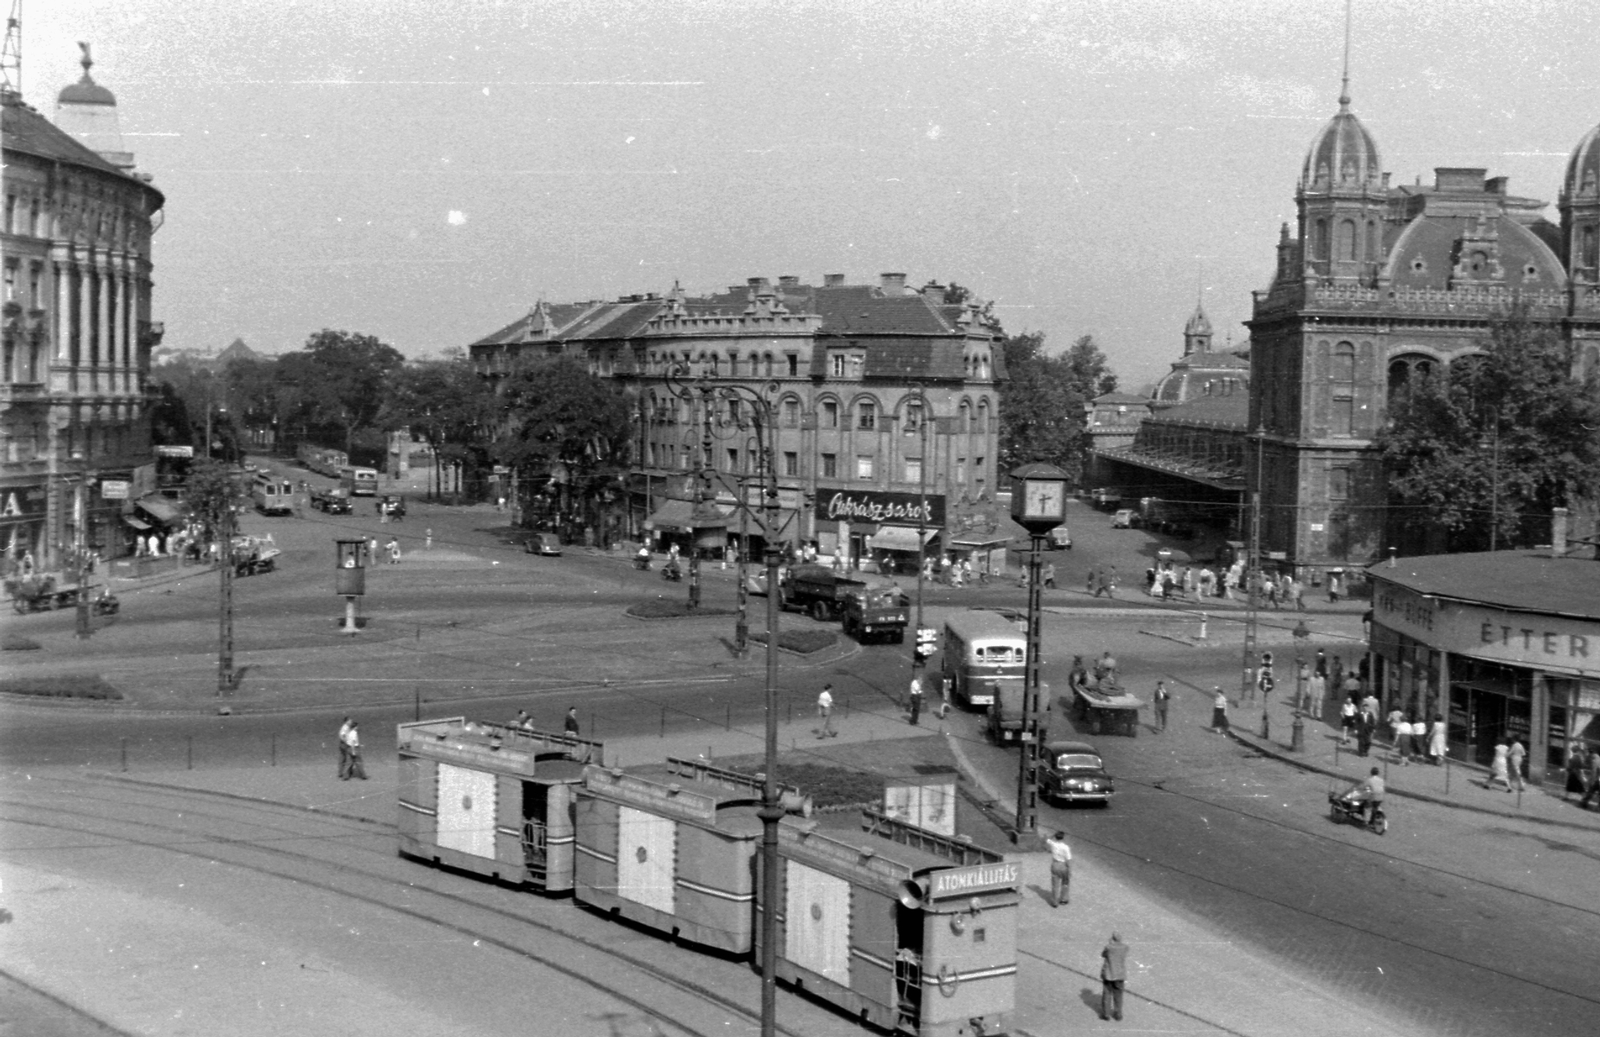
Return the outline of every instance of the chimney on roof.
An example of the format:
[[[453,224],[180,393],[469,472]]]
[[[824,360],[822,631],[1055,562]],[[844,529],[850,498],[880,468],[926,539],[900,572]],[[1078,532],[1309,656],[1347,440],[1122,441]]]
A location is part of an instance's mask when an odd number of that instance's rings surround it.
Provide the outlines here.
[[[735,284],[728,286],[728,293],[736,296],[746,291],[746,286]]]
[[[771,288],[770,281],[764,277],[753,277],[748,279],[748,286],[758,294],[771,294]]]
[[[797,275],[781,275],[778,280],[780,288],[786,290],[791,290],[798,289],[801,281]]]
[[[880,274],[880,286],[885,295],[892,295],[896,296],[904,294],[906,282],[906,274],[900,273],[885,272]]]
[[[1565,556],[1567,549],[1569,512],[1567,508],[1559,507],[1553,509],[1551,534],[1552,538],[1551,551],[1551,557],[1560,559]]]
[[[841,273],[830,273],[824,275],[824,287],[841,287],[845,285],[845,274]]]
[[[1504,175],[1486,179],[1484,186],[1486,192],[1492,194],[1503,196],[1507,195],[1508,191],[1508,187],[1509,177]]]
[[[921,294],[930,301],[936,304],[940,304],[944,302],[945,286],[935,281],[931,280],[921,288]]]

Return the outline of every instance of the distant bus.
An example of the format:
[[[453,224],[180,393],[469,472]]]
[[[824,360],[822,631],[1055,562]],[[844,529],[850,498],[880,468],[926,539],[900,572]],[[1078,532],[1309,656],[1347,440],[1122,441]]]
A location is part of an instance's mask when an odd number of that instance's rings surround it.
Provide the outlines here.
[[[268,515],[286,515],[293,514],[294,506],[294,483],[290,480],[284,479],[268,472],[258,472],[255,477],[252,487],[251,494],[255,508],[262,513]]]
[[[297,459],[301,465],[320,474],[332,477],[338,477],[342,469],[350,464],[345,451],[303,443],[297,447]]]
[[[971,610],[952,615],[946,620],[942,650],[942,675],[952,700],[967,707],[992,705],[996,700],[997,685],[1008,682],[1022,682],[1025,675],[1026,651],[1026,635],[1016,624],[993,611]]]
[[[352,497],[361,496],[375,496],[377,492],[378,478],[377,472],[374,468],[346,466],[340,470],[339,475],[342,488]]]

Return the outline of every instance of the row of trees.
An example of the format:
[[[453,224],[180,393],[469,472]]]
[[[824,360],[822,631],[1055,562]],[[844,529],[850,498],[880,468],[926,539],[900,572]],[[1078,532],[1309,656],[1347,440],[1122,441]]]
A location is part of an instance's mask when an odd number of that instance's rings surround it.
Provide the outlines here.
[[[1081,336],[1064,352],[1055,356],[1046,351],[1044,334],[1034,332],[1004,337],[1001,345],[1008,380],[1000,385],[999,434],[999,458],[1001,474],[1025,463],[1039,460],[1059,466],[1076,482],[1082,471],[1087,447],[1085,404],[1096,396],[1117,390],[1118,381],[1102,351],[1090,335]]]

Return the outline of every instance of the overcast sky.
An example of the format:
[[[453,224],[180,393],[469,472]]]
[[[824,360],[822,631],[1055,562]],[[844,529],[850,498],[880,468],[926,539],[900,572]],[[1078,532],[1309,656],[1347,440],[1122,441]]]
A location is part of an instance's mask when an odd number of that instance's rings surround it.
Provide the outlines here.
[[[852,282],[904,271],[914,283],[955,280],[994,302],[1008,332],[1043,331],[1054,349],[1092,333],[1129,389],[1158,377],[1181,352],[1181,330],[1200,293],[1219,337],[1243,341],[1251,291],[1266,288],[1280,222],[1293,219],[1295,182],[1310,139],[1338,107],[1344,0],[1066,0],[762,2],[758,0],[426,0],[23,0],[24,96],[49,116],[58,90],[79,77],[77,39],[93,42],[96,81],[115,92],[127,145],[167,198],[166,221],[155,241],[155,310],[171,347],[217,349],[238,337],[266,353],[296,349],[323,326],[375,334],[413,357],[468,343],[521,316],[536,300],[569,301],[683,286],[694,294],[759,276],[847,274]],[[1431,180],[1435,165],[1483,166],[1511,177],[1511,191],[1554,202],[1570,149],[1600,118],[1599,3],[1531,0],[1356,1],[1351,65],[1353,108],[1375,136],[1394,181]]]

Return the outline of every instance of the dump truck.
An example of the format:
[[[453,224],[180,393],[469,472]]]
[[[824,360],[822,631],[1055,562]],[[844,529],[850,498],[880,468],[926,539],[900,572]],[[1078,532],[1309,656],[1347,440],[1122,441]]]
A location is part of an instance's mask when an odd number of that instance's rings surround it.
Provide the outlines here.
[[[909,598],[896,582],[883,576],[851,571],[837,572],[827,566],[807,564],[793,567],[780,583],[781,603],[785,610],[806,612],[819,621],[841,620],[844,632],[860,641],[879,640],[901,644],[909,617]]]

